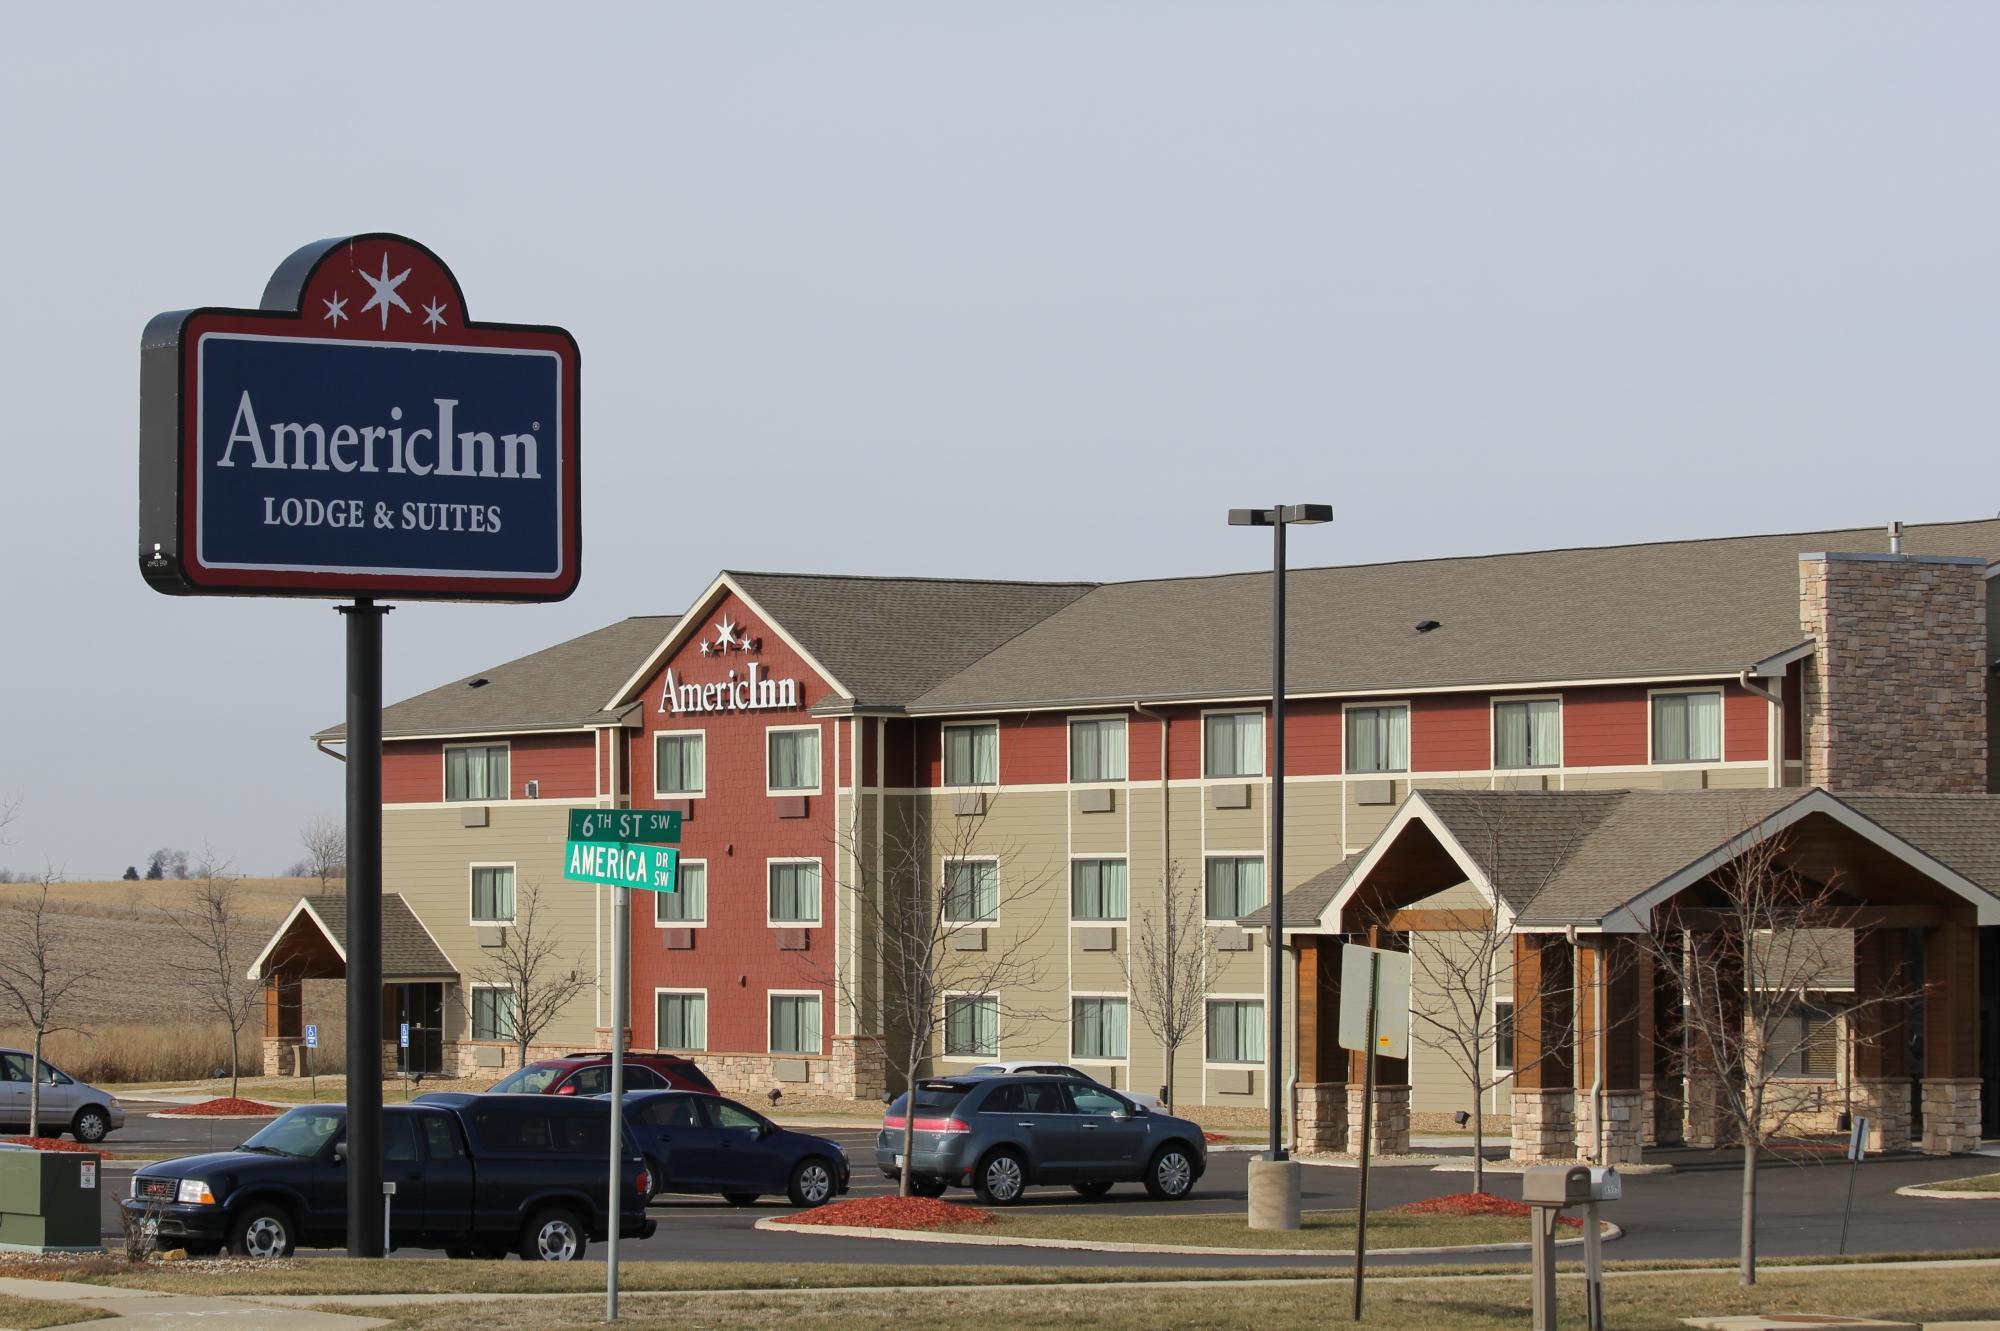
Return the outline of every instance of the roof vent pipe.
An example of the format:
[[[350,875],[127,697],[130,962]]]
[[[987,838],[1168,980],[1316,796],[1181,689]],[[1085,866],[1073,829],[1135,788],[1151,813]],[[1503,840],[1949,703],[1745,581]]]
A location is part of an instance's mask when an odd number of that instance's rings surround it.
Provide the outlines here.
[[[1891,521],[1888,525],[1889,553],[1895,555],[1902,555],[1903,522],[1899,521]]]

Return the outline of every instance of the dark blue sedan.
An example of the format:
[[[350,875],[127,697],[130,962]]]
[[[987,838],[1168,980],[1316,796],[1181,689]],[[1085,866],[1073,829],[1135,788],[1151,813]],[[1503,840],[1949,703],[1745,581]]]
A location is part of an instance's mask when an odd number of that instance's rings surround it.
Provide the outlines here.
[[[658,1192],[720,1194],[736,1206],[750,1205],[764,1195],[784,1193],[796,1207],[817,1207],[848,1191],[850,1171],[845,1151],[832,1140],[784,1128],[739,1103],[715,1095],[670,1090],[633,1093],[625,1098],[626,1121],[646,1157]]]

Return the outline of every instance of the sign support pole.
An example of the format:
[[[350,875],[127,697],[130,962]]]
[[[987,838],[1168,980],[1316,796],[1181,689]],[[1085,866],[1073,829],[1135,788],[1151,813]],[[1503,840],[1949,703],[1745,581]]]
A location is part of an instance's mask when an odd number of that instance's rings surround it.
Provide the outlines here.
[[[624,1060],[625,1034],[629,1019],[629,990],[628,965],[630,918],[630,888],[614,887],[613,936],[609,1180],[608,1188],[606,1321],[617,1321],[619,1298],[619,1244],[622,1197]]]
[[[1369,1194],[1369,1166],[1371,1146],[1373,1089],[1374,1091],[1380,975],[1380,957],[1371,951],[1369,958],[1369,992],[1361,1121],[1356,1235],[1352,1283],[1352,1320],[1358,1322],[1362,1319],[1364,1296],[1364,1272]]]
[[[1850,1134],[1850,1140],[1847,1152],[1850,1166],[1838,1253],[1844,1255],[1850,1225],[1856,1177],[1866,1151],[1866,1143],[1869,1130],[1869,1119],[1864,1116],[1854,1119]]]
[[[347,929],[346,1172],[347,1250],[350,1257],[381,1258],[386,1235],[381,1227],[382,1171],[381,1023],[382,1019],[381,904],[382,884],[382,695],[383,619],[390,609],[360,596],[353,605],[338,607],[346,622],[346,715]]]

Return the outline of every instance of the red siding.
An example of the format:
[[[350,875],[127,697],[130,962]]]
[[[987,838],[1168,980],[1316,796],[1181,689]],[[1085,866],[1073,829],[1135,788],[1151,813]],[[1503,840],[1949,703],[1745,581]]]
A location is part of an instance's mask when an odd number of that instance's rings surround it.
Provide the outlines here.
[[[1133,782],[1158,782],[1160,775],[1160,743],[1161,721],[1134,713],[1128,718],[1128,778]]]
[[[511,798],[522,798],[527,780],[539,780],[539,796],[543,799],[593,798],[596,794],[594,775],[595,742],[592,733],[585,732],[543,736],[517,736],[507,739],[511,747],[509,780]]]
[[[1056,784],[1068,781],[1067,730],[1068,717],[1062,714],[1043,713],[999,718],[1000,781],[1005,785]]]
[[[441,802],[443,795],[442,743],[436,741],[390,741],[383,744],[382,787],[384,804]]]
[[[912,740],[913,723],[905,720],[891,719],[887,724],[885,740],[886,747],[881,757],[886,773],[884,784],[893,788],[907,787],[915,784],[915,776]]]
[[[910,730],[912,785],[919,788],[937,787],[941,781],[942,755],[941,722],[934,720],[918,720],[911,723]]]
[[[1421,696],[1412,700],[1410,729],[1411,769],[1416,772],[1483,770],[1490,768],[1490,738],[1489,705],[1486,694]]]
[[[1563,716],[1564,764],[1571,766],[1633,765],[1647,763],[1648,697],[1645,687],[1615,686],[1601,688],[1568,690],[1564,695]]]
[[[1288,702],[1286,722],[1286,776],[1335,774],[1341,770],[1341,714],[1338,702],[1320,700]]]
[[[1202,721],[1199,711],[1191,709],[1176,709],[1162,713],[1171,718],[1168,761],[1170,778],[1175,780],[1201,777]]]
[[[1768,720],[1769,706],[1768,702],[1733,683],[1724,687],[1723,756],[1725,761],[1762,761],[1768,758]]]

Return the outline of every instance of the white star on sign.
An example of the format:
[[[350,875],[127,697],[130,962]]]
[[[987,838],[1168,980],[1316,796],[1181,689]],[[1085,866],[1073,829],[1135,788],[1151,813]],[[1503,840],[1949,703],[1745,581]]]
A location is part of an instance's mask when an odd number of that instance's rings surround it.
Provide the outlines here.
[[[336,326],[343,319],[348,317],[345,312],[346,300],[336,291],[332,299],[323,299],[323,304],[328,308],[325,318]]]
[[[428,328],[435,330],[444,323],[444,316],[445,308],[440,301],[433,300],[424,307],[424,320]]]
[[[410,275],[411,270],[407,268],[393,278],[389,276],[387,268],[387,256],[385,250],[382,261],[380,278],[362,271],[358,274],[373,288],[374,293],[361,309],[362,314],[372,308],[380,307],[382,328],[386,331],[391,305],[405,312],[412,312],[410,306],[395,291]]]
[[[735,638],[738,627],[726,616],[718,625],[715,642],[717,649],[725,652],[736,645]]]

